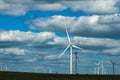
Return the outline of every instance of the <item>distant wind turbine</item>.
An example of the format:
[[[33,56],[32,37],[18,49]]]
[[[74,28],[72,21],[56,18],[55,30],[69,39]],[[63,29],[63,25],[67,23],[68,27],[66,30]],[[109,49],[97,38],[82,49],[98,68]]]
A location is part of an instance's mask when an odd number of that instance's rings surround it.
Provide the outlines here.
[[[96,67],[95,65],[95,74],[100,74],[100,63],[102,62],[95,63]]]
[[[104,66],[104,63],[103,60],[101,64],[102,74],[106,74],[106,70]]]
[[[94,70],[94,74],[97,74],[97,67],[95,67]]]
[[[104,66],[104,62],[102,61],[97,63],[96,62],[95,73],[96,74],[106,74],[106,70]]]
[[[60,59],[62,55],[66,53],[65,52],[69,49],[70,49],[70,74],[72,74],[72,56],[73,50],[72,52],[73,48],[75,48],[80,50],[84,50],[83,49],[73,44],[72,43],[67,30],[67,27],[65,27],[68,40],[69,44],[68,45],[65,49],[60,55],[59,57]]]
[[[2,67],[0,67],[0,70],[2,70]]]
[[[6,72],[8,70],[8,66],[6,64],[5,68]]]
[[[113,60],[111,59],[109,60],[112,64],[112,68],[113,76],[115,73],[115,65],[117,61],[118,60]]]
[[[78,61],[80,64],[79,58],[77,54],[78,54],[77,51],[73,54],[75,54],[75,72],[77,75],[78,65]]]

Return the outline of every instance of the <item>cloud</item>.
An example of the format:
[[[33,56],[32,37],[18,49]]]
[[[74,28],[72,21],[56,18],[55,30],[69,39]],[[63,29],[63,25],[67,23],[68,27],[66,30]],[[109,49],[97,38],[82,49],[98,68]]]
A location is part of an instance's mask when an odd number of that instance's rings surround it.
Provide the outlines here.
[[[57,3],[53,3],[55,4],[43,4],[37,5],[36,4],[35,9],[43,11],[60,11],[65,9],[66,7],[64,5]]]
[[[35,58],[31,58],[24,61],[29,62],[31,63],[36,61],[38,59]]]
[[[9,50],[9,47],[12,52],[12,48],[11,50],[12,47],[14,52],[15,49],[17,51],[16,47],[17,48],[19,48],[27,50],[28,49],[29,51],[29,48],[42,48],[42,49],[46,48],[47,45],[49,49],[50,45],[48,45],[48,42],[54,41],[52,40],[56,37],[55,33],[51,32],[45,32],[35,33],[28,31],[29,32],[24,32],[17,30],[13,31],[11,30],[9,31],[4,31],[0,32],[0,48],[4,48],[4,49],[8,48]],[[4,51],[5,53],[5,50]]]
[[[58,55],[48,55],[43,58],[46,60],[55,60],[53,61],[58,60]]]
[[[118,13],[119,11],[119,6],[118,4],[119,0],[106,0],[108,1],[102,0],[78,0],[72,1],[74,0],[61,0],[63,1],[59,0],[55,1],[56,0],[27,0],[23,1],[9,0],[11,1],[7,0],[1,0],[0,3],[1,7],[0,5],[0,13],[4,15],[12,15],[17,16],[24,15],[29,11],[39,10],[42,11],[61,11],[69,8],[73,11],[83,11],[87,13],[98,14],[109,14]]]
[[[57,37],[53,39],[53,41],[47,43],[50,45],[60,45],[58,46],[62,45],[60,46],[66,45],[68,44],[64,42],[67,42],[67,39],[62,37]]]
[[[1,0],[0,3],[1,7],[0,5],[0,13],[4,15],[12,15],[17,16],[24,15],[29,11],[33,11],[31,10],[35,11],[33,10],[49,11],[60,11],[65,9],[65,6],[59,3],[52,3],[54,4],[46,3],[42,3],[42,1],[39,2],[39,3],[35,1],[30,0],[20,1],[10,0],[12,1],[7,0],[3,1],[5,0]]]
[[[0,53],[3,54],[8,54],[21,55],[25,55],[25,50],[24,49],[14,48],[0,48]]]
[[[108,15],[102,16],[100,17],[100,21],[98,22],[105,24],[111,24],[109,25],[114,24],[119,24],[120,22],[120,14],[115,14],[113,15]]]
[[[13,47],[22,46],[26,44],[26,42],[13,41],[0,41],[0,48],[4,48]],[[14,43],[13,44],[13,42],[14,42]]]
[[[24,15],[26,12],[25,6],[21,3],[15,1],[14,3],[14,0],[11,0],[11,2],[7,0],[3,1],[5,0],[1,0],[0,3],[1,7],[0,5],[0,13],[4,15],[8,14],[6,15],[12,15],[16,16],[20,15]]]
[[[97,14],[106,14],[117,13],[119,10],[119,8],[115,6],[115,5],[117,1],[111,0],[106,0],[108,1],[102,0],[97,1],[99,0],[91,0],[87,1],[77,1],[79,2],[75,1],[72,1],[67,3],[66,6],[67,4],[72,7],[70,8],[74,11],[78,11],[82,10],[88,13]]]
[[[16,50],[16,51],[20,51],[21,50],[17,50],[19,49],[24,49],[28,51],[29,49],[30,48],[31,48],[30,52],[36,53],[36,51],[34,50],[40,49],[42,53],[39,54],[42,54],[43,56],[43,52],[45,56],[47,54],[51,56],[51,55],[47,53],[60,53],[62,50],[63,49],[68,45],[68,42],[66,37],[60,37],[55,34],[56,33],[50,32],[46,32],[34,33],[29,31],[27,32],[17,31],[19,30],[15,31],[17,30],[14,31],[2,31],[0,35],[0,47],[3,48],[2,51],[6,52],[6,49],[9,51]],[[106,50],[112,48],[119,48],[120,46],[119,47],[120,40],[111,39],[105,38],[91,38],[85,37],[73,36],[75,37],[71,37],[71,41],[76,45],[77,45],[82,48],[92,50]],[[50,56],[46,57],[46,58],[50,58],[48,57]],[[17,49],[15,48],[19,48]],[[4,48],[5,50],[3,50]],[[10,50],[9,49],[10,47]],[[52,50],[54,51],[51,51]],[[16,53],[17,55],[17,52]]]
[[[35,33],[28,31],[29,32],[24,32],[17,30],[13,31],[11,30],[9,31],[4,31],[0,32],[0,44],[1,42],[0,47],[3,48],[9,48],[13,47],[14,49],[14,47],[23,48],[29,47],[42,48],[48,47],[49,49],[50,45],[48,45],[48,43],[53,41],[56,36],[55,33],[51,32],[45,32]]]
[[[12,30],[8,31],[4,31],[0,32],[0,41],[14,41],[23,42],[21,41],[28,42],[28,41],[35,42],[45,42],[47,40],[53,39],[55,36],[55,34],[51,32],[43,32],[37,33],[33,33],[29,31],[28,32],[24,32],[17,30],[13,31]]]
[[[36,1],[46,3],[54,3],[61,2],[61,0],[33,0],[34,1]],[[71,0],[62,0],[63,1],[73,1]],[[83,1],[81,0],[79,0],[79,1]],[[74,0],[76,1],[78,1],[76,0]]]
[[[91,48],[91,50],[93,46],[93,49],[99,49],[97,50],[109,48],[120,47],[119,42],[120,44],[120,40],[109,39],[101,38],[94,38],[80,37],[74,37],[73,39],[75,44],[85,47],[86,46],[88,48]],[[89,46],[90,46],[91,47],[89,47]]]
[[[108,53],[113,55],[118,54],[119,54],[120,50],[120,47],[116,47],[118,48],[113,48],[105,50],[102,52],[107,54],[108,54]]]
[[[31,29],[35,28],[33,29],[45,30],[57,32],[60,32],[65,33],[65,28],[63,27],[68,26],[68,30],[70,34],[86,37],[99,37],[104,38],[102,37],[107,38],[119,38],[119,34],[118,34],[120,31],[119,24],[120,26],[119,21],[119,14],[113,14],[115,15],[100,16],[96,15],[88,16],[72,17],[66,16],[57,15],[45,18],[40,18],[32,20],[30,24],[30,29]],[[107,18],[107,22],[106,20]]]
[[[56,0],[58,1],[54,0],[33,0],[33,1],[46,3],[55,3],[60,1],[62,0]]]
[[[35,46],[39,48],[56,48],[54,47],[58,48],[61,48],[63,45],[64,47],[68,44],[67,42],[67,38],[65,37],[60,37],[55,34],[56,33],[50,32],[45,32],[35,33],[28,31],[30,32],[23,32],[17,30],[13,31],[4,31],[0,32],[0,44],[1,42],[0,47],[3,48],[19,47],[17,48],[22,47],[24,48],[25,46],[28,47],[35,47]],[[120,41],[118,40],[113,39],[101,38],[94,38],[82,37],[78,37],[74,36],[76,37],[71,37],[71,38],[73,42],[74,43],[79,46],[87,49],[105,49],[117,47],[120,47],[119,45]]]

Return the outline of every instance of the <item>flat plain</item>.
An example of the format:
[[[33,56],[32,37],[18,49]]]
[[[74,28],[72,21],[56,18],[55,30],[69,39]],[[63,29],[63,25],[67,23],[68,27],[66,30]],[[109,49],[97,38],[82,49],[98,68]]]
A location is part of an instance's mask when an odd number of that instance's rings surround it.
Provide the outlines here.
[[[0,71],[0,80],[120,80],[120,75],[95,75],[89,74],[91,75],[87,74],[74,74],[70,75],[68,74],[52,74],[38,73],[34,73],[20,72],[14,72],[4,71]]]

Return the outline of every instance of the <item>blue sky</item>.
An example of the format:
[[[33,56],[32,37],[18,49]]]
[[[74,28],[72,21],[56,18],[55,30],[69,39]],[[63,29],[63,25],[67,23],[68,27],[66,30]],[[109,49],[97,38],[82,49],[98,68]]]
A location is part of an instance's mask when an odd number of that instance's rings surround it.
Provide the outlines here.
[[[61,52],[65,49],[68,44],[68,43],[65,30],[65,26],[67,26],[68,30],[72,43],[86,50],[84,51],[77,50],[80,61],[80,63],[78,66],[78,73],[83,74],[92,74],[94,73],[95,63],[98,63],[100,61],[104,61],[104,67],[106,68],[107,74],[112,74],[112,66],[108,59],[117,60],[117,62],[115,68],[115,72],[116,74],[120,74],[120,70],[119,69],[120,65],[119,61],[120,49],[120,34],[119,36],[120,28],[120,0],[76,0],[78,1],[70,0],[34,0],[27,0],[23,1],[17,0],[1,0],[0,3],[0,66],[4,71],[6,65],[8,66],[8,70],[13,71],[29,72],[50,73],[69,73],[69,51],[67,51],[59,60],[58,57]],[[75,57],[73,54],[73,74],[74,72]],[[76,50],[74,48],[73,52],[74,54]]]

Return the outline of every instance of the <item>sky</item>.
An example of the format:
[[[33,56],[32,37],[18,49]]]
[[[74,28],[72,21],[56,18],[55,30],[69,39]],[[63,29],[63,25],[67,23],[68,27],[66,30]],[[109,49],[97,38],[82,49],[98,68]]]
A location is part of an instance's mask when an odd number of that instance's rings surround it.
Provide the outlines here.
[[[78,73],[83,74],[94,74],[94,70],[96,66],[95,64],[99,62],[100,61],[104,61],[104,65],[107,74],[112,74],[112,65],[110,61],[110,60],[115,61],[116,61],[115,68],[115,74],[120,74],[120,61],[119,63],[120,56],[119,58],[120,52],[120,0],[0,0],[0,69],[2,70],[6,70],[6,66],[7,66],[9,71],[31,72],[44,73],[63,73],[68,74],[69,72],[69,50],[59,59],[58,57],[67,46],[68,44],[67,36],[66,35],[65,26],[67,26],[68,32],[70,36],[72,43],[78,46],[83,49],[85,49],[83,51],[74,49],[73,52],[73,74],[75,70],[75,57],[74,53],[77,51],[79,59],[78,69]]]

